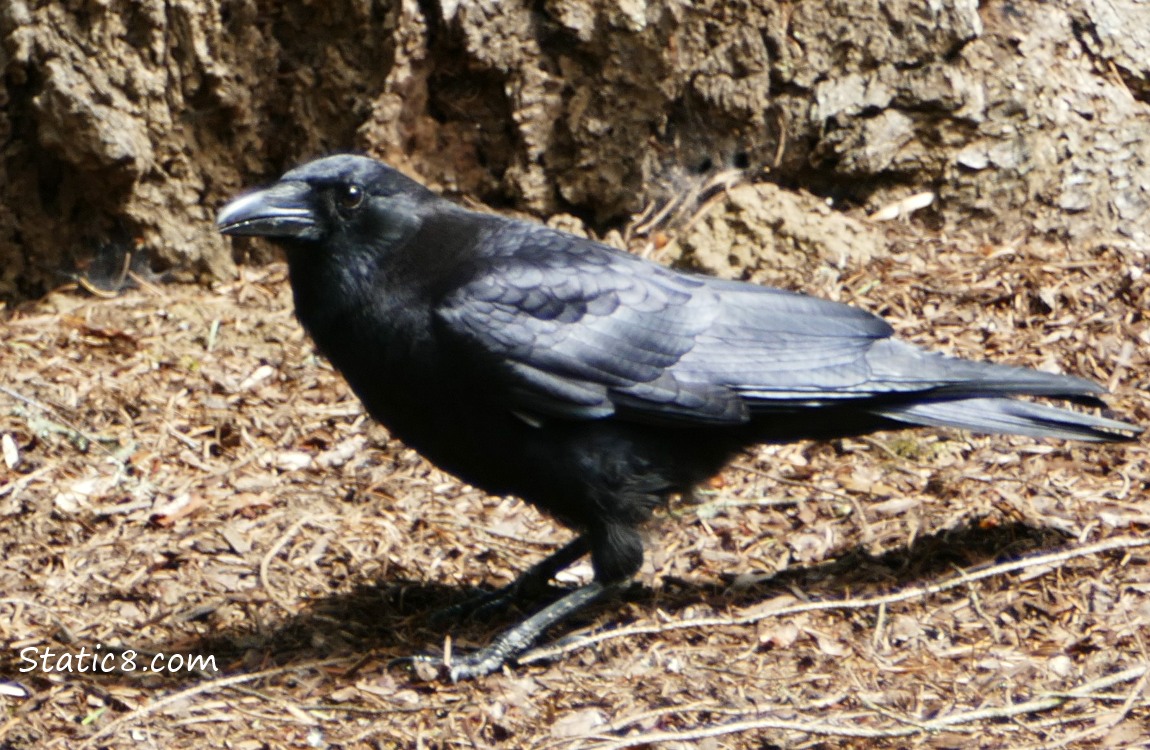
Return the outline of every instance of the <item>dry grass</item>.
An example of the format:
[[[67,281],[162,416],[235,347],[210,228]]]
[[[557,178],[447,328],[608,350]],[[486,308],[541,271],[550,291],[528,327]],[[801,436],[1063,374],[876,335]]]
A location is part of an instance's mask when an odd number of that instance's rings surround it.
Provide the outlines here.
[[[648,564],[625,601],[601,605],[529,656],[525,665],[463,685],[421,681],[391,659],[445,646],[446,634],[429,624],[428,614],[481,588],[504,583],[569,535],[517,501],[488,497],[435,470],[369,422],[337,376],[315,356],[293,320],[282,267],[274,266],[212,290],[175,285],[102,299],[66,292],[8,313],[0,348],[0,429],[7,458],[0,460],[0,748],[113,748],[662,747],[1126,747],[1149,741],[1150,588],[1147,442],[1104,447],[925,431],[760,449],[730,468],[696,504],[677,504],[652,529]],[[909,338],[954,352],[1080,373],[1111,385],[1115,413],[1150,424],[1148,293],[1142,254],[1112,249],[1085,251],[1037,245],[986,247],[904,234],[884,261],[839,277],[806,281],[806,289],[880,311]],[[73,653],[107,651],[214,655],[219,673],[21,673],[24,647]],[[453,626],[453,648],[483,643],[509,620]]]

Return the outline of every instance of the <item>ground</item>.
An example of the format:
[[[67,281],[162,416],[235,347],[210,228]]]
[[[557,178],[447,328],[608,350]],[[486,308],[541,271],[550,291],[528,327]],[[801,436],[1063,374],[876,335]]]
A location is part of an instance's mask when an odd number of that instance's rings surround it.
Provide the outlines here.
[[[519,665],[475,681],[450,685],[394,659],[484,643],[514,619],[433,625],[432,612],[505,581],[571,535],[515,499],[488,497],[431,467],[368,420],[337,374],[316,355],[294,320],[282,265],[242,269],[239,280],[211,287],[147,284],[111,297],[72,288],[3,312],[5,336],[0,341],[0,546],[0,748],[262,748],[521,747],[1128,747],[1150,741],[1150,570],[1148,441],[1102,446],[927,430],[759,449],[741,458],[694,498],[675,503],[648,530],[648,562],[624,600],[604,603],[552,636]],[[1150,423],[1148,289],[1140,256],[1120,249],[985,245],[969,237],[920,236],[895,226],[888,253],[830,276],[795,276],[793,285],[878,312],[917,343],[956,353],[1076,373],[1109,385],[1113,413],[1136,423]],[[215,661],[172,674],[143,670],[196,655]],[[80,651],[115,657],[97,673]]]

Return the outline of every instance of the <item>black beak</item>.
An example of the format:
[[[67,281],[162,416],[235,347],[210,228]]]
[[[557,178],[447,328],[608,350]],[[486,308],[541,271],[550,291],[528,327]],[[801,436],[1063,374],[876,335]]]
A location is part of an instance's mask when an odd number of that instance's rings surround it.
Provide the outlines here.
[[[312,190],[306,182],[286,181],[232,200],[220,210],[216,222],[219,231],[226,235],[255,236],[319,240],[320,236],[318,221],[311,204]]]

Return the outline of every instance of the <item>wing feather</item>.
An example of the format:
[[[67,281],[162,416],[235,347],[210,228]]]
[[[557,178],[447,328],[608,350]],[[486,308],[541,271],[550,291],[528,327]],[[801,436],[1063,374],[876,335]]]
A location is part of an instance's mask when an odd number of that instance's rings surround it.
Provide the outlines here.
[[[793,410],[858,400],[927,394],[949,398],[1009,393],[1070,394],[1095,392],[1093,384],[1064,376],[948,358],[892,339],[892,328],[876,316],[842,304],[780,290],[678,273],[600,244],[565,235],[543,227],[508,221],[484,239],[485,247],[498,248],[474,278],[447,295],[436,312],[446,334],[462,348],[502,364],[502,382],[515,412],[540,417],[601,418],[615,414],[635,420],[725,424],[745,422],[757,411]]]

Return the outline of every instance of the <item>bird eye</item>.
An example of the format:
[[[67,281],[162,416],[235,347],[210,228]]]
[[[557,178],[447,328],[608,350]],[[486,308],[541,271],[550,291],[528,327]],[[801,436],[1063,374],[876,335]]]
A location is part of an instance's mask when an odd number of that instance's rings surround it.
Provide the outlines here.
[[[336,195],[336,202],[339,209],[343,212],[350,212],[355,210],[362,204],[365,197],[365,191],[360,185],[353,183],[349,183],[340,187]]]

